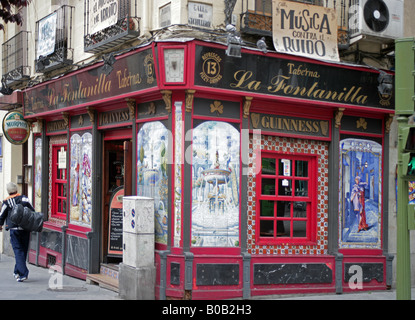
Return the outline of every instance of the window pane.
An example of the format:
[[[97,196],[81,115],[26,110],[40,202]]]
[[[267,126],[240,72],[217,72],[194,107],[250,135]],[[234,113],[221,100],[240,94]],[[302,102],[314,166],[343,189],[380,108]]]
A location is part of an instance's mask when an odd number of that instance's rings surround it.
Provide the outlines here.
[[[307,218],[307,203],[305,202],[294,202],[293,213],[293,217],[296,218]]]
[[[290,211],[290,202],[286,201],[278,201],[277,204],[277,218],[282,218],[280,217],[288,218],[291,216]]]
[[[283,196],[291,196],[292,185],[292,181],[287,179],[281,179],[280,181],[279,179],[278,194],[278,195]]]
[[[287,177],[291,176],[292,161],[287,159],[280,159],[279,162],[279,175],[283,176],[287,176]]]
[[[272,220],[261,220],[260,223],[260,236],[265,237],[273,237],[274,235],[274,221]]]
[[[260,214],[261,217],[274,217],[274,201],[262,200],[260,202],[261,209]]]
[[[277,221],[277,237],[290,237],[291,231],[291,225],[290,221]]]
[[[295,160],[295,176],[298,177],[308,177],[308,161]]]
[[[255,0],[255,7],[256,11],[267,13],[271,13],[272,5],[272,1],[270,0]]]
[[[263,158],[262,161],[262,174],[276,175],[276,170],[275,168],[277,166],[275,165],[276,161],[275,159],[267,158]]]
[[[307,225],[307,221],[293,221],[293,237],[295,238],[302,237],[302,238],[307,236],[307,230],[306,232]]]
[[[295,196],[303,197],[307,197],[308,195],[308,181],[301,181],[297,180],[296,182],[295,180]]]
[[[275,179],[262,179],[262,194],[265,195],[275,195]]]
[[[62,203],[62,211],[61,212],[66,214],[66,200],[63,200]]]

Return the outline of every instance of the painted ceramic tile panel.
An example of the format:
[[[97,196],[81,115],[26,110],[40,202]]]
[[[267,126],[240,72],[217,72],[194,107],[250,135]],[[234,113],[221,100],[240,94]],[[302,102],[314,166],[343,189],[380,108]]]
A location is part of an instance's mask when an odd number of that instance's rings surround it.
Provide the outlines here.
[[[34,176],[35,181],[34,185],[35,191],[35,202],[34,200],[35,207],[35,211],[37,212],[41,212],[42,187],[42,139],[38,137],[35,141],[35,161]]]
[[[175,102],[175,116],[174,159],[174,239],[173,241],[174,247],[180,247],[182,238],[182,227],[181,229],[182,221],[182,175],[183,153],[183,133],[184,127],[182,113],[182,106],[179,102]]]
[[[70,206],[71,222],[79,224],[91,224],[92,212],[92,205],[91,201],[92,187],[92,137],[92,133],[85,133],[81,136],[75,133],[71,138],[70,173]]]
[[[239,199],[240,177],[240,135],[237,129],[225,122],[207,121],[196,127],[193,132],[192,185],[192,246],[199,247],[239,247]]]
[[[154,199],[155,221],[155,239],[157,243],[167,244],[168,208],[168,174],[167,170],[168,166],[168,130],[160,121],[145,123],[138,132],[137,139],[137,196],[150,197]]]
[[[340,194],[339,209],[339,244],[340,248],[380,248],[381,240],[382,174],[382,146],[375,142],[367,140],[353,139],[345,139],[340,142],[339,185]]]

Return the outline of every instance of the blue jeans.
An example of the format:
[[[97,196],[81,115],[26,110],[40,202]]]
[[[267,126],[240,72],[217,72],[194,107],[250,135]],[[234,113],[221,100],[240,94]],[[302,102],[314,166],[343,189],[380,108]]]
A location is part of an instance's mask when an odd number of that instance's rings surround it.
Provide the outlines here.
[[[11,244],[14,252],[16,264],[15,263],[14,273],[19,275],[21,277],[28,277],[29,271],[26,265],[27,253],[28,253],[30,237],[30,232],[23,230],[10,230],[10,234]]]

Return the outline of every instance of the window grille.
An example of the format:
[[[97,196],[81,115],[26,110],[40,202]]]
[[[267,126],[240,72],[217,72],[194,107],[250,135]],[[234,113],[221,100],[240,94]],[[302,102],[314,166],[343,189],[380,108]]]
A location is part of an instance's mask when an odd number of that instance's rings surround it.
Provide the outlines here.
[[[90,20],[94,17],[91,8],[99,1],[95,0],[84,0],[85,9],[84,20],[84,48],[85,52],[90,52],[95,53],[104,51],[125,43],[127,41],[137,38],[140,34],[140,26],[139,24],[140,20],[137,16],[138,7],[137,0],[118,0],[117,2],[118,18],[116,23],[101,30],[94,32],[93,26]]]
[[[17,85],[23,81],[29,79],[31,70],[28,61],[28,31],[21,31],[13,37],[7,41],[3,43],[2,48],[2,75],[3,73],[2,82],[10,87]]]
[[[64,67],[73,63],[73,53],[74,51],[72,41],[73,13],[75,7],[67,6],[63,6],[47,16],[36,22],[36,33],[35,37],[36,47],[35,51],[36,53],[35,62],[36,72],[44,72],[51,71],[60,67]],[[43,40],[39,38],[41,32],[50,32],[55,38],[55,42],[51,52],[45,55],[40,50]],[[45,24],[44,21],[52,17],[56,17],[56,25]],[[51,27],[55,27],[53,30],[49,30]],[[40,27],[45,30],[39,30]]]

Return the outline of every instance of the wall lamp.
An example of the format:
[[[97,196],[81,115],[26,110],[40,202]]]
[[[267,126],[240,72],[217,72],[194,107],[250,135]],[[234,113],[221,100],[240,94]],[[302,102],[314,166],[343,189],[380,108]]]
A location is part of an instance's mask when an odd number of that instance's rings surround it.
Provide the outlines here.
[[[235,25],[229,24],[226,27],[226,31],[228,32],[227,41],[228,48],[226,50],[226,55],[232,57],[241,58],[241,47],[242,41],[240,35],[237,33]]]
[[[394,81],[392,75],[385,73],[387,72],[381,71],[380,70],[380,74],[378,78],[379,86],[378,85],[378,90],[381,95],[391,95],[393,91],[393,83]]]
[[[113,53],[108,53],[110,54],[104,54],[102,57],[104,63],[102,67],[102,72],[107,75],[109,75],[113,70],[114,69],[113,66],[115,64],[116,60]]]
[[[4,76],[1,81],[2,87],[0,89],[0,93],[4,95],[11,95],[14,91],[14,90],[8,87],[6,83]]]

